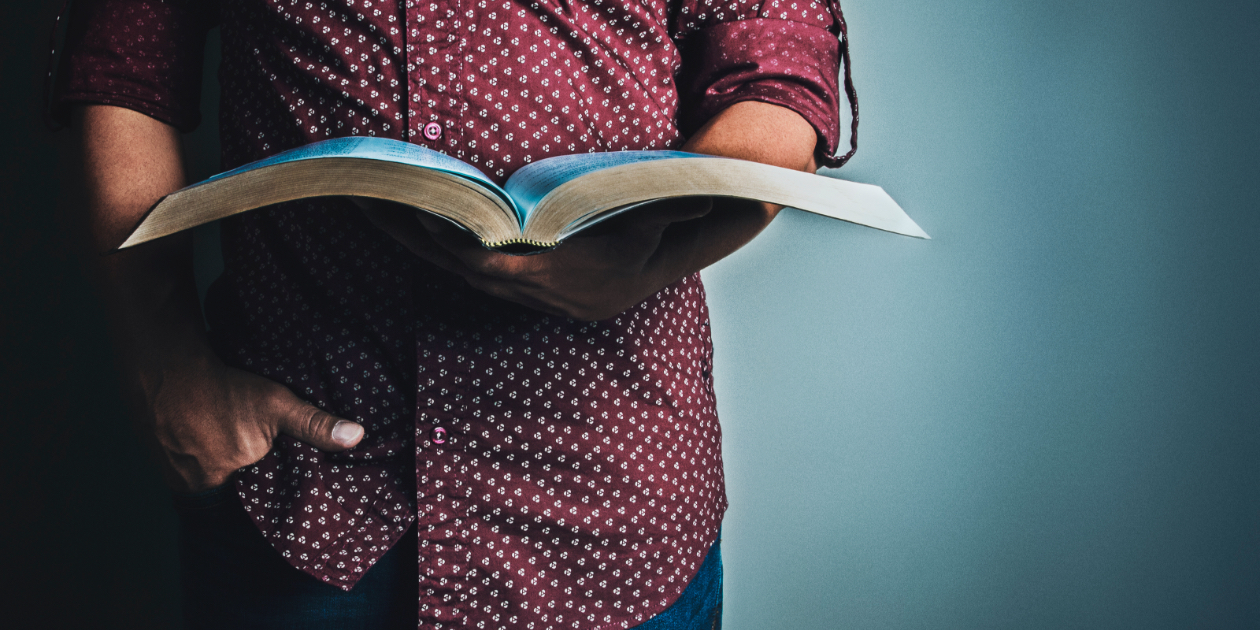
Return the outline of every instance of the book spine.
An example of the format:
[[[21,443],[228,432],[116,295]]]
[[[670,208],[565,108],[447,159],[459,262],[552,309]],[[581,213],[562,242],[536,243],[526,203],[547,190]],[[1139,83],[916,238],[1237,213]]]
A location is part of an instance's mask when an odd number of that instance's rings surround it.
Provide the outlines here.
[[[548,242],[522,238],[517,238],[500,241],[494,241],[480,240],[485,248],[509,255],[532,255],[552,250],[558,246],[559,242]]]

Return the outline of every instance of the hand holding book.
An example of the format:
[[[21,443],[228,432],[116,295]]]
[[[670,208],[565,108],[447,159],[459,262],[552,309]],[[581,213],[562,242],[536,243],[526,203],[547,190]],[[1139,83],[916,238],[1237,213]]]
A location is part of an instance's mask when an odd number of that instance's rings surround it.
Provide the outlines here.
[[[359,203],[371,220],[418,255],[463,278],[483,292],[542,311],[578,319],[596,320],[614,316],[664,287],[734,251],[760,232],[776,214],[779,208],[747,200],[703,197],[677,197],[650,203],[572,235],[551,251],[531,256],[513,256],[487,249],[468,233],[426,212],[413,212],[399,206]],[[685,150],[713,155],[731,155],[813,170],[814,129],[791,110],[756,102],[747,102],[728,108],[691,138]],[[770,126],[777,141],[761,141]]]
[[[615,315],[676,280],[683,262],[677,259],[692,250],[697,232],[691,224],[708,214],[713,204],[708,197],[671,199],[647,205],[575,235],[553,250],[530,256],[509,255],[484,248],[474,236],[443,220],[396,205],[359,203],[370,220],[417,255],[450,272],[462,276],[474,289],[548,313],[585,320],[598,320]]]

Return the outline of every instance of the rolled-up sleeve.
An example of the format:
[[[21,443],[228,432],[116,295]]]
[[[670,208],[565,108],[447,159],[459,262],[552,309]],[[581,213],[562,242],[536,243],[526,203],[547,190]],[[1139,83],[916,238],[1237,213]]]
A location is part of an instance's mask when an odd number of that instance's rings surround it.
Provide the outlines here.
[[[674,35],[683,53],[681,125],[684,133],[690,134],[723,109],[738,102],[752,100],[779,105],[796,111],[815,128],[819,139],[817,154],[820,166],[838,166],[844,158],[834,157],[840,144],[840,108],[855,105],[851,89],[841,93],[842,30],[843,18],[836,0],[683,0],[674,18]]]
[[[64,124],[72,105],[90,103],[111,105],[133,109],[184,131],[194,129],[201,119],[199,109],[202,65],[207,32],[217,23],[217,3],[191,0],[76,0],[70,12],[65,45],[58,64],[56,81],[50,105],[53,117]]]

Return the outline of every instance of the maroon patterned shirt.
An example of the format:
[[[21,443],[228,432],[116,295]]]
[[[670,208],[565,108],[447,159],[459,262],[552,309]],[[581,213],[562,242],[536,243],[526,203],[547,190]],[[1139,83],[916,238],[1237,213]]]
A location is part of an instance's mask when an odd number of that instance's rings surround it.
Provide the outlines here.
[[[678,597],[714,541],[726,506],[705,296],[698,275],[685,278],[611,320],[585,323],[550,316],[486,296],[410,254],[341,200],[321,199],[284,204],[227,219],[221,224],[225,270],[209,291],[206,310],[217,352],[228,363],[284,383],[315,406],[365,425],[366,438],[347,453],[325,453],[282,435],[265,459],[239,472],[236,482],[242,502],[268,540],[294,567],[347,590],[413,525],[419,535],[420,628],[628,628],[664,610]],[[209,28],[221,26],[221,137],[225,169],[300,145],[337,136],[369,135],[409,140],[473,163],[499,182],[530,160],[577,152],[677,148],[686,134],[731,103],[753,99],[791,107],[815,125],[823,164],[837,164],[841,14],[835,0],[221,0],[104,0],[79,5],[73,15],[54,105],[91,102],[132,108],[185,130],[197,125],[202,47]]]

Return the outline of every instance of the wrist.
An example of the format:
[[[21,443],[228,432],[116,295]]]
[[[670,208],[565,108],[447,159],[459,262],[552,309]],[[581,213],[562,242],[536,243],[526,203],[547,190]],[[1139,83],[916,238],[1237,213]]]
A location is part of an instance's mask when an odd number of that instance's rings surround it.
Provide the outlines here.
[[[152,389],[152,383],[163,381],[169,372],[204,373],[220,368],[222,364],[211,348],[205,333],[191,262],[191,237],[178,235],[167,239],[95,259],[96,284],[104,309],[119,367],[130,388],[137,385],[143,390]]]

